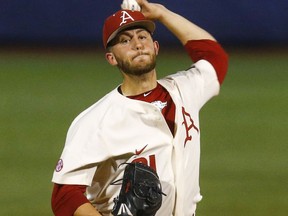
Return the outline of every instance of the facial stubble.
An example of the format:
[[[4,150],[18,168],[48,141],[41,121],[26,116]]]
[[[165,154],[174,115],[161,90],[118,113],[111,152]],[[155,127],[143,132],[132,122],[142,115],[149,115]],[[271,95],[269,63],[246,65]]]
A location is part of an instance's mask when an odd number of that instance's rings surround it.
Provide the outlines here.
[[[123,60],[119,58],[115,57],[117,61],[118,65],[117,65],[120,70],[121,71],[127,74],[138,76],[151,72],[156,66],[156,54],[154,53],[150,55],[146,54],[143,55],[147,55],[150,57],[148,62],[144,64],[139,64],[141,63],[136,64],[134,63],[133,65],[133,61]],[[140,57],[135,57],[138,58]]]

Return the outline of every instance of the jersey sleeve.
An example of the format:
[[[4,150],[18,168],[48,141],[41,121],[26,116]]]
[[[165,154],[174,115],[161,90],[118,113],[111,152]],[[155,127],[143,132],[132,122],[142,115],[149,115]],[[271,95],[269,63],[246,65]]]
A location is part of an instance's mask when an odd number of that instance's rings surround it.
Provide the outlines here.
[[[210,40],[190,40],[185,44],[185,48],[194,63],[190,68],[184,71],[180,71],[167,77],[167,80],[172,79],[172,91],[175,90],[182,100],[188,102],[187,106],[196,107],[200,110],[206,102],[210,100],[213,97],[219,94],[220,86],[224,79],[226,75],[228,67],[228,57],[226,53],[223,49],[217,42]]]
[[[222,84],[226,75],[228,68],[228,56],[224,50],[219,43],[216,42],[211,40],[191,40],[186,43],[185,48],[193,62],[197,62],[200,60],[205,60],[209,62],[214,68],[216,72],[219,83]]]
[[[82,116],[82,113],[75,119],[69,128],[66,139],[64,148],[54,171],[53,175],[52,182],[59,184],[80,185],[85,185],[90,186],[92,182],[93,177],[97,168],[96,164],[101,161],[106,157],[108,157],[109,153],[105,147],[105,146],[101,144],[105,142],[101,138],[101,133],[99,128],[97,128],[98,124],[97,125],[98,119],[97,114],[94,112],[87,113],[84,111],[86,114]]]
[[[125,160],[134,154],[133,149],[129,148],[118,148],[119,145],[128,146],[127,140],[122,138],[122,133],[118,122],[127,122],[127,117],[123,115],[123,112],[128,113],[133,113],[131,110],[127,111],[128,110],[126,106],[119,106],[130,101],[132,101],[118,93],[117,88],[113,91],[81,113],[76,117],[70,126],[65,141],[65,145],[53,174],[52,181],[53,183],[75,185],[84,185],[91,186],[96,173],[101,163],[109,159],[117,157],[120,155],[125,155]],[[134,119],[132,115],[131,117],[132,121]]]

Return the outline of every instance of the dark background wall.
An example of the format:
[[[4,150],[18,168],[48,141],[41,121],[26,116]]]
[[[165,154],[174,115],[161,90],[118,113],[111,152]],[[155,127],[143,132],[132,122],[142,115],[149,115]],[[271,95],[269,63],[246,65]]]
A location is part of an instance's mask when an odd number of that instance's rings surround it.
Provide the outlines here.
[[[102,28],[103,22],[106,17],[120,8],[121,0],[29,0],[0,0],[0,45],[29,44],[44,45],[86,45],[101,46]],[[240,0],[242,1],[224,0],[219,1],[211,0],[158,0],[158,2],[193,21],[206,29],[210,32],[220,41],[225,44],[236,45],[282,45],[288,43],[288,0],[282,0],[275,1],[267,0]],[[164,28],[158,24],[158,30],[155,36],[161,38],[162,43],[175,44],[173,36]]]

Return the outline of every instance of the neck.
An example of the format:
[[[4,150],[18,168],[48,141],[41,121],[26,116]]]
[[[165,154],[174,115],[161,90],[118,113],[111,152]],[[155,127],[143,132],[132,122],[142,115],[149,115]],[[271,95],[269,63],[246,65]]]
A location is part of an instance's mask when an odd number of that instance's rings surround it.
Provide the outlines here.
[[[151,90],[155,88],[157,86],[157,82],[156,71],[154,70],[150,72],[139,76],[124,74],[123,72],[123,78],[124,76],[123,82],[121,86],[121,90],[123,95],[128,96],[138,95]]]

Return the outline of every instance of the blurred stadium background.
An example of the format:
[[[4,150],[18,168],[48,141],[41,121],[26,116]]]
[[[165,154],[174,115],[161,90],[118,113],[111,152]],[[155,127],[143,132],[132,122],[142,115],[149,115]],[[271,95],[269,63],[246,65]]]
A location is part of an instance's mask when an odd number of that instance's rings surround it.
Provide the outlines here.
[[[53,215],[50,209],[51,179],[54,167],[63,147],[67,130],[74,117],[121,82],[121,78],[118,71],[107,64],[104,58],[101,37],[102,25],[105,18],[119,8],[121,0],[88,0],[84,1],[74,0],[67,1],[45,0],[40,1],[26,0],[0,0],[0,148],[0,169],[1,173],[0,186],[0,199],[1,215],[11,216],[20,215]],[[288,2],[283,0],[276,2],[266,0],[260,1],[244,1],[180,0],[160,0],[156,2],[162,3],[208,30],[223,44],[230,56],[230,65],[228,75],[219,97],[215,98],[202,110],[201,117],[202,139],[201,186],[204,199],[199,205],[198,216],[268,216],[272,215],[283,216],[288,215],[288,171],[287,167],[288,93],[287,85],[288,75]],[[166,75],[189,66],[190,62],[177,40],[158,23],[156,37],[162,47],[158,65],[159,78]]]

